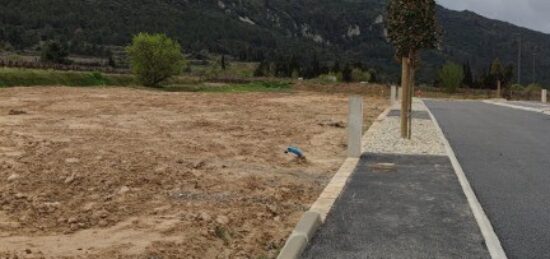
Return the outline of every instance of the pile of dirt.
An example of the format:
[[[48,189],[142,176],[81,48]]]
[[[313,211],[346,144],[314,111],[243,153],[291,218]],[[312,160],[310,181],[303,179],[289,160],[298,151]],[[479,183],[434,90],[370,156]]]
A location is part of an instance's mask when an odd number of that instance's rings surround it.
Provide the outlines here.
[[[348,100],[345,95],[312,93],[260,93],[238,94],[170,93],[120,88],[96,89],[54,87],[3,89],[0,93],[0,110],[25,110],[25,116],[0,115],[0,256],[97,256],[101,257],[147,255],[207,258],[274,256],[301,215],[313,202],[344,159],[345,153],[345,124]],[[365,118],[368,126],[386,106],[386,99],[369,97],[365,104]],[[283,152],[290,145],[298,146],[306,152],[308,162],[298,162]]]

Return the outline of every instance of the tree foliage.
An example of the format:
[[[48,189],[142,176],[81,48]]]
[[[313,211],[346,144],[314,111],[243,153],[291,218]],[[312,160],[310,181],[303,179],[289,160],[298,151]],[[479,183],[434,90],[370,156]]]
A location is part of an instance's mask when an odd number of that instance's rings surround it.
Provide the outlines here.
[[[463,65],[464,76],[463,85],[467,86],[468,87],[473,87],[474,85],[474,80],[470,64],[469,62],[468,62]]]
[[[503,79],[504,75],[504,71],[501,61],[500,63],[500,59],[496,58],[491,65],[490,73],[493,78],[499,81]]]
[[[464,72],[461,66],[454,63],[446,63],[441,69],[439,73],[439,79],[442,84],[448,92],[453,93],[460,87],[464,79]]]
[[[422,49],[431,49],[436,47],[439,41],[441,32],[436,21],[436,17],[435,12],[436,4],[434,0],[391,0],[388,6],[388,19],[387,23],[388,33],[388,37],[394,46],[396,51],[396,56],[400,58],[406,56],[410,55],[416,51]]]
[[[69,52],[68,51],[67,45],[57,41],[51,41],[43,45],[41,52],[41,58],[40,58],[42,62],[50,63],[67,64],[71,62],[68,59]]]
[[[154,34],[140,33],[134,37],[131,45],[126,48],[131,61],[131,67],[133,72],[144,85],[149,86],[157,86],[165,80],[182,72],[185,62],[179,43],[169,38],[163,34]]]

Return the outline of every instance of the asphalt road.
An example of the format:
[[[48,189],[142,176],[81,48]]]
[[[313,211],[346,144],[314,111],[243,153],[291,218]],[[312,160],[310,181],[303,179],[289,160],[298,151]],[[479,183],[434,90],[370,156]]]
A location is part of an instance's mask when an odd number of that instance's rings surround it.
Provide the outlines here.
[[[481,204],[489,218],[509,258],[550,258],[550,116],[537,113],[470,101],[425,101],[437,119],[452,147]]]

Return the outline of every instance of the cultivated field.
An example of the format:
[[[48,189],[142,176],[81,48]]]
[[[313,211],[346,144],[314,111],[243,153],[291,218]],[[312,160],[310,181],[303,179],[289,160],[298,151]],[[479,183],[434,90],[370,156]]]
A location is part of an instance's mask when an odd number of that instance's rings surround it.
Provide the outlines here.
[[[0,89],[0,256],[39,257],[97,257],[101,258],[155,256],[187,258],[269,258],[275,256],[301,215],[317,197],[345,157],[345,124],[347,109],[346,94],[302,92],[294,93],[174,93],[123,88],[93,88],[30,87]],[[371,123],[387,105],[385,98],[367,97],[365,104],[366,126]],[[297,145],[307,153],[307,161],[298,161],[282,152],[289,145]]]

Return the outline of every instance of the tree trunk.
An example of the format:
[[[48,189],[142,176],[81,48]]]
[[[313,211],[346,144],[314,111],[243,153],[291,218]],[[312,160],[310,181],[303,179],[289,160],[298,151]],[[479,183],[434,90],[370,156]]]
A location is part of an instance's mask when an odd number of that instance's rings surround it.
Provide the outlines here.
[[[401,80],[402,90],[401,116],[401,137],[405,139],[408,137],[409,127],[409,114],[408,109],[409,111],[410,89],[410,59],[406,56],[402,56],[402,76]]]
[[[414,93],[415,83],[415,74],[416,66],[414,60],[415,57],[413,53],[410,59],[410,67],[409,65],[410,72],[410,76],[409,89],[410,87],[409,96],[409,107],[408,112],[409,110],[408,121],[408,133],[407,138],[410,140],[412,137],[412,114],[413,110],[412,109]]]

